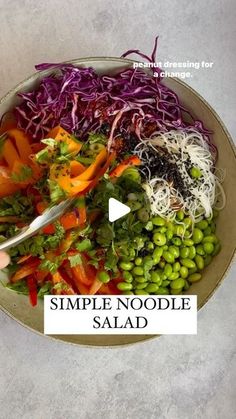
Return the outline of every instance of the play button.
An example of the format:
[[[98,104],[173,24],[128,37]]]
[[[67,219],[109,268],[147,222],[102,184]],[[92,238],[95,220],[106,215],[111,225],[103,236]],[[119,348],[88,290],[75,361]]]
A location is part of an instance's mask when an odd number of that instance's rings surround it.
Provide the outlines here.
[[[113,198],[110,198],[109,201],[109,221],[112,222],[116,221],[130,212],[130,208],[128,206]]]

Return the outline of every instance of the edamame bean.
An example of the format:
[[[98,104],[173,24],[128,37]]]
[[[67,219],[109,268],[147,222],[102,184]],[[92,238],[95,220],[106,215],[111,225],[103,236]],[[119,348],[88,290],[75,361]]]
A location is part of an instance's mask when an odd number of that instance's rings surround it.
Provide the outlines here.
[[[173,268],[173,272],[179,272],[181,267],[180,263],[178,261],[174,263]]]
[[[173,231],[169,230],[167,230],[166,233],[167,240],[171,240],[173,236]]]
[[[178,288],[180,289],[171,289],[171,291],[170,291],[172,295],[176,295],[181,294],[182,290],[182,288]]]
[[[190,170],[190,174],[192,178],[197,179],[201,177],[202,175],[202,174],[201,170],[197,167],[192,167]]]
[[[164,269],[166,262],[163,260],[161,260],[158,265],[161,269]]]
[[[202,230],[198,229],[199,228],[194,228],[193,233],[193,234],[192,238],[195,244],[199,244],[203,239],[203,234]]]
[[[132,273],[135,275],[139,276],[143,276],[144,272],[143,268],[139,266],[137,266],[133,268]]]
[[[209,225],[204,231],[204,235],[206,235],[206,236],[211,234],[211,229]]]
[[[186,229],[189,229],[191,227],[192,223],[192,219],[189,217],[185,217],[187,218],[184,218],[183,222],[185,226]]]
[[[137,212],[137,218],[142,222],[147,222],[149,219],[149,211],[148,213],[147,209],[143,208],[140,208]]]
[[[145,247],[148,251],[152,251],[154,248],[154,243],[150,241],[146,243]]]
[[[163,253],[163,250],[165,250],[161,247],[156,247],[153,252],[153,258],[157,257],[161,257]]]
[[[172,243],[176,246],[180,246],[182,244],[182,240],[178,237],[173,237],[172,239]]]
[[[199,255],[204,256],[205,254],[205,252],[203,246],[200,244],[196,246],[196,253]]]
[[[198,255],[196,255],[195,258],[195,262],[197,266],[198,269],[201,270],[204,268],[204,260],[202,256]]]
[[[110,281],[110,277],[108,273],[106,271],[102,271],[98,273],[98,279],[103,283],[108,283]]]
[[[140,289],[145,289],[147,287],[148,283],[149,282],[146,282],[142,283],[138,283],[135,287],[135,289],[142,290]]]
[[[188,281],[192,283],[197,282],[201,279],[201,274],[199,273],[195,273],[191,274],[188,278]]]
[[[167,277],[165,273],[163,272],[161,272],[160,275],[161,281],[163,281],[167,279]]]
[[[144,290],[135,290],[134,293],[136,295],[149,295],[148,292],[147,292]]]
[[[141,257],[137,257],[134,262],[136,266],[138,266],[142,265],[143,261]]]
[[[213,243],[207,242],[203,244],[203,246],[205,253],[210,255],[211,254],[214,252],[214,247]]]
[[[133,281],[133,277],[131,273],[128,271],[124,271],[123,274],[123,278],[125,282],[129,282],[129,283]]]
[[[213,252],[212,251],[212,256],[214,256],[218,254],[220,252],[221,248],[221,244],[218,242],[215,246],[215,248]]]
[[[171,275],[172,271],[172,266],[168,263],[165,265],[164,272],[168,279],[169,275]]]
[[[193,246],[194,244],[193,240],[191,239],[184,239],[183,241],[183,245],[186,246]]]
[[[181,289],[183,288],[185,284],[185,280],[181,278],[178,279],[174,280],[170,283],[171,290],[172,289]]]
[[[208,222],[206,220],[203,220],[199,221],[197,224],[196,222],[196,227],[200,229],[201,230],[205,230],[208,226]]]
[[[197,267],[189,269],[189,275],[193,274],[197,272]]]
[[[178,258],[180,254],[179,248],[176,246],[170,246],[168,249],[168,251],[174,255],[174,258]]]
[[[128,291],[132,290],[133,286],[131,283],[121,282],[120,282],[117,284],[117,288],[122,291]]]
[[[131,247],[129,250],[129,259],[133,260],[135,258],[136,254],[136,253],[135,249]]]
[[[153,225],[152,221],[148,221],[146,225],[145,224],[145,229],[148,231],[152,231],[153,229]]]
[[[210,223],[211,232],[214,233],[215,233],[216,229],[216,224],[213,222]]]
[[[164,258],[166,262],[170,263],[174,263],[174,261],[175,259],[173,254],[167,251],[164,251],[163,254],[163,258]]]
[[[180,237],[184,237],[183,236],[185,232],[185,228],[181,225],[176,225],[174,230],[174,234]]]
[[[207,255],[204,259],[204,261],[205,267],[209,265],[211,263],[212,259],[211,255]]]
[[[179,279],[179,273],[177,272],[173,272],[169,275],[168,279],[171,281],[177,280],[178,277]]]
[[[162,282],[162,286],[165,287],[167,287],[170,283],[170,281],[168,280],[166,280]]]
[[[189,259],[194,259],[194,258],[196,255],[196,248],[194,246],[190,246],[189,249],[189,257],[188,255]]]
[[[167,229],[167,228],[163,226],[164,227],[160,227],[159,230],[159,232],[163,234],[164,233],[166,233]]]
[[[133,268],[134,264],[131,262],[120,262],[119,266],[120,266],[121,269],[125,271],[129,271]]]
[[[151,219],[151,220],[153,224],[153,225],[158,226],[163,226],[165,225],[165,221],[162,217],[158,216],[155,217]]]
[[[141,276],[137,276],[135,279],[135,280],[137,283],[141,283],[146,282],[146,281],[145,277]]]
[[[190,286],[187,280],[185,280],[185,284],[183,289],[185,290],[183,291],[189,291],[187,290],[191,287]]]
[[[151,283],[147,285],[145,289],[145,291],[149,292],[147,293],[152,293],[157,292],[159,288],[157,284],[153,283]]]
[[[195,268],[196,266],[195,262],[192,260],[187,258],[185,259],[180,259],[181,266],[182,264],[183,266],[191,269],[191,268]]]
[[[167,221],[166,224],[167,229],[173,232],[174,230],[174,225],[171,221]]]
[[[184,234],[184,239],[189,239],[190,238],[192,234],[191,231],[190,231],[186,229],[186,230]]]
[[[135,294],[131,291],[124,291],[123,290],[122,295],[133,295]]]
[[[154,294],[159,295],[169,295],[169,290],[167,288],[163,287],[159,287],[158,291]]]
[[[177,218],[180,222],[181,221],[184,219],[184,212],[181,210],[177,211],[177,212],[176,216],[177,214]]]
[[[218,241],[217,237],[213,234],[212,235],[208,235],[203,238],[202,242],[203,244],[206,243],[212,243],[216,244]]]
[[[188,268],[184,266],[181,267],[179,272],[181,277],[185,279],[186,278],[187,278],[189,273],[188,272]]]
[[[155,233],[153,236],[153,240],[156,245],[158,246],[162,246],[166,244],[166,238],[164,234],[160,233]]]
[[[161,281],[160,275],[155,271],[152,271],[150,275],[151,275],[151,282],[156,283],[160,283]]]
[[[184,258],[188,258],[189,254],[189,248],[187,247],[182,247],[184,248],[180,249],[180,257],[184,259]]]

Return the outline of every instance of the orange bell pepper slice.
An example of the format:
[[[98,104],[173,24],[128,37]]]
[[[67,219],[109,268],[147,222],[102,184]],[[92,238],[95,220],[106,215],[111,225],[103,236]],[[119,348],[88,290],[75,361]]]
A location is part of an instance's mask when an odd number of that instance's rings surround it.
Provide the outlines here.
[[[62,142],[67,144],[68,148],[68,154],[73,153],[77,154],[81,149],[83,144],[74,139],[72,135],[71,135],[65,130],[61,127],[60,126],[56,126],[48,133],[47,138],[52,138],[59,142]]]
[[[124,171],[129,167],[134,165],[137,166],[141,164],[141,160],[136,156],[133,156],[129,157],[122,162],[109,173],[110,177],[117,177],[121,176]]]
[[[100,289],[103,285],[103,283],[97,278],[95,278],[95,279],[90,288],[89,287],[88,295],[95,295]]]
[[[0,198],[2,198],[9,195],[13,194],[18,191],[19,191],[19,186],[16,185],[9,179],[4,178],[6,177],[0,176]]]
[[[34,273],[36,269],[39,265],[40,264],[40,260],[37,258],[38,259],[33,259],[33,260],[29,262],[24,265],[19,269],[16,272],[11,278],[11,282],[15,283],[16,282]]]
[[[82,174],[85,170],[86,169],[84,165],[79,162],[75,160],[74,160],[70,162],[70,172],[72,177],[78,176],[78,175]]]
[[[21,161],[26,164],[30,162],[30,155],[32,154],[32,150],[30,144],[29,138],[22,130],[15,128],[7,131],[8,136],[15,141],[15,144],[20,157]]]
[[[67,230],[78,227],[80,225],[79,220],[79,219],[74,212],[70,212],[65,214],[60,218],[60,222],[64,229]]]
[[[5,141],[2,148],[2,156],[6,162],[11,171],[16,161],[20,161],[20,157],[16,149],[12,143],[12,142],[9,138],[5,140]]]
[[[95,159],[94,163],[91,164],[82,174],[77,177],[78,180],[90,180],[94,178],[105,162],[107,158],[107,152],[105,148],[101,150]]]

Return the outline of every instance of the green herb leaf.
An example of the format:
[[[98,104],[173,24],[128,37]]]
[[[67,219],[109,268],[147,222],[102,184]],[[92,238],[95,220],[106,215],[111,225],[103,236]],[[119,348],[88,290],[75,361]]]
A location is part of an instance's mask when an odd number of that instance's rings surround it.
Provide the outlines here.
[[[70,266],[73,267],[78,266],[76,265],[80,265],[82,264],[82,260],[80,255],[79,254],[75,254],[77,255],[71,256],[68,258],[70,262]]]
[[[91,144],[97,143],[106,144],[107,142],[107,138],[104,134],[94,133],[89,133],[88,142]]]
[[[44,295],[47,295],[51,293],[52,287],[52,283],[49,281],[47,282],[40,288],[38,292],[38,296],[39,298],[43,298]]]
[[[10,283],[6,284],[6,286],[7,288],[20,294],[28,295],[29,293],[28,287],[27,284],[25,280],[20,280],[22,281],[18,281],[15,283]]]
[[[49,272],[53,274],[54,273],[57,271],[62,261],[62,258],[60,257],[56,257],[54,261],[51,261],[47,259],[43,259],[38,268],[41,270]]]
[[[51,138],[47,138],[40,141],[44,144],[45,144],[50,147],[53,148],[57,147],[58,143],[55,139]]]
[[[51,201],[53,204],[57,202],[61,201],[67,198],[65,191],[58,185],[56,181],[52,180],[48,180],[48,182],[50,193],[50,197]]]
[[[75,244],[76,249],[81,252],[88,251],[92,249],[92,245],[91,240],[86,238],[87,239],[85,239],[80,242]]]
[[[40,164],[42,164],[49,163],[50,159],[50,155],[47,148],[44,149],[40,151],[35,155],[36,161]]]

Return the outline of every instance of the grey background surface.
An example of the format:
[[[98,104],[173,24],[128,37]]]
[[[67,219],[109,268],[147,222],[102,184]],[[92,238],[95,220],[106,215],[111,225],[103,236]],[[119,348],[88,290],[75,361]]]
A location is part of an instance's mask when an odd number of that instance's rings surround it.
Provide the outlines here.
[[[165,336],[149,342],[125,348],[107,349],[94,349],[82,348],[55,342],[26,330],[4,314],[0,312],[0,419],[22,418],[27,419],[87,419],[94,418],[117,419],[121,418],[174,419],[204,418],[209,419],[232,419],[236,417],[236,303],[236,271],[235,266],[209,303],[198,314],[198,336]],[[63,0],[0,0],[0,97],[17,83],[33,72],[34,64],[47,61],[54,62],[84,56],[103,55],[118,56],[129,48],[137,48],[150,52],[155,34],[160,34],[158,60],[197,61],[214,61],[212,70],[195,70],[188,83],[206,98],[222,118],[234,138],[236,134],[235,106],[236,102],[235,77],[236,4],[234,0],[166,1],[122,0],[116,2],[109,0]]]

